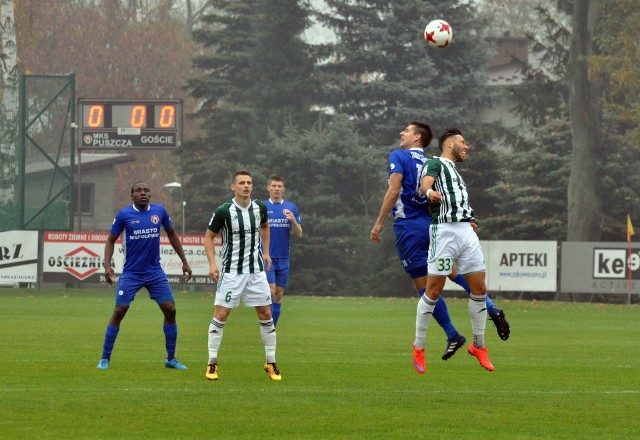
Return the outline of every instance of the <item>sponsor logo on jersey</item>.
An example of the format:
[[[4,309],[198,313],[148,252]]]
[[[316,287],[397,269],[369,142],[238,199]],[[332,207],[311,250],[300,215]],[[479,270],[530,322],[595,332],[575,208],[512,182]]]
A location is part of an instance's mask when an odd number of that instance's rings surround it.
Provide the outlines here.
[[[242,235],[240,234],[248,235],[259,232],[258,231],[258,228],[247,228],[249,229],[239,230],[233,230],[232,233],[234,235]]]

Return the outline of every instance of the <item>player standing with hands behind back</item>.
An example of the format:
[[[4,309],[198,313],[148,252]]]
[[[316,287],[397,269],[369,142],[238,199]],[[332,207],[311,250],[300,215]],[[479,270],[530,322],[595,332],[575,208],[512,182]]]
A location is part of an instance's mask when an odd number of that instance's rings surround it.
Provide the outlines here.
[[[283,194],[285,190],[284,179],[279,176],[271,176],[268,183],[269,199],[264,201],[268,212],[270,231],[270,247],[269,251],[272,261],[271,267],[266,271],[267,279],[269,283],[272,301],[271,309],[274,322],[276,326],[281,312],[281,302],[284,294],[284,290],[288,285],[288,280],[290,264],[290,234],[292,230],[298,239],[302,239],[301,219],[296,205],[289,201],[283,199]]]

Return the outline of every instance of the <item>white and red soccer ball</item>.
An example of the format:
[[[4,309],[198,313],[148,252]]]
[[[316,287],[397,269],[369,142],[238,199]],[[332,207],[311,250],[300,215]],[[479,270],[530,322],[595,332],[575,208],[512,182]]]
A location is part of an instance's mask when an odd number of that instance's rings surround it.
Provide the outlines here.
[[[432,47],[443,48],[449,45],[452,39],[452,28],[446,21],[438,19],[430,22],[426,27],[424,33],[425,40],[428,45]]]

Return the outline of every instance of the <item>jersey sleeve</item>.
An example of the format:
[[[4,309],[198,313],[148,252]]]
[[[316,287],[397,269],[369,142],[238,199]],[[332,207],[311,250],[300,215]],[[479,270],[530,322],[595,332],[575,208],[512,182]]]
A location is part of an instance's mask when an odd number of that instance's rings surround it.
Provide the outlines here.
[[[389,169],[389,175],[395,173],[404,174],[404,168],[401,151],[395,150],[390,154],[388,163]]]
[[[209,223],[208,229],[217,234],[221,231],[224,226],[224,221],[225,223],[224,216],[225,218],[223,206],[219,206],[213,213]]]
[[[126,224],[124,220],[124,214],[122,210],[119,210],[116,214],[116,215],[110,228],[109,232],[116,236],[120,236],[120,235],[124,229]]]
[[[170,218],[170,216],[168,212],[164,206],[160,205],[161,211],[161,223],[165,231],[171,228],[172,226],[172,222]]]
[[[268,211],[266,205],[261,201],[256,201],[259,207],[261,220],[260,221],[261,224],[268,223]]]
[[[298,209],[296,205],[292,203],[291,206],[291,210],[294,215],[297,222],[297,223],[302,224]]]
[[[437,158],[432,158],[427,161],[424,166],[421,175],[421,179],[428,175],[429,176],[434,178],[434,179],[438,177],[440,173],[442,164],[441,164],[440,160],[436,159]]]

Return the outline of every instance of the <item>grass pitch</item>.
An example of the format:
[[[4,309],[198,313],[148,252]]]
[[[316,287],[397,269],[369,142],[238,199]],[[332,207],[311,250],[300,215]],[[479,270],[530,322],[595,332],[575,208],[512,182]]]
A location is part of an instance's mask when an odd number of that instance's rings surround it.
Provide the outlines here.
[[[427,374],[419,376],[412,367],[411,350],[415,319],[415,299],[286,297],[278,330],[277,360],[284,380],[272,383],[263,369],[264,354],[254,309],[235,309],[227,323],[220,353],[220,381],[207,381],[204,376],[207,360],[207,332],[213,309],[212,294],[176,292],[179,333],[177,357],[190,368],[185,371],[168,370],[162,365],[165,355],[161,312],[142,290],[124,320],[108,371],[97,370],[106,325],[113,309],[113,289],[89,290],[58,290],[0,289],[2,325],[0,351],[0,439],[92,438],[223,438],[512,439],[640,438],[640,366],[638,306],[544,302],[499,301],[513,327],[509,341],[501,341],[489,321],[486,340],[496,372],[487,372],[463,349],[447,362],[440,360],[446,336],[433,321],[427,335]],[[448,308],[459,330],[470,339],[471,333],[466,300],[450,299]]]

